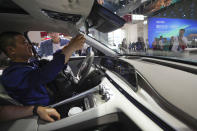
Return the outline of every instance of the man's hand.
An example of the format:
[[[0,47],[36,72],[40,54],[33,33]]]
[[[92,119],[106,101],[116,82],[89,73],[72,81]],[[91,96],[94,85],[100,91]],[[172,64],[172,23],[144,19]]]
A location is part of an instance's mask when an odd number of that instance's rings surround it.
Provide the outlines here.
[[[101,5],[105,4],[104,3],[104,0],[97,0],[97,2]]]
[[[78,35],[72,39],[71,40],[68,45],[69,46],[64,46],[64,49],[63,47],[62,52],[65,56],[65,62],[66,64],[72,54],[74,52],[78,50],[82,49],[82,48],[84,44],[86,39],[85,39],[84,35],[80,35],[82,34]]]
[[[72,48],[74,51],[82,49],[82,48],[84,44],[86,39],[85,38],[83,35],[80,34],[78,35],[72,39],[71,40],[69,44],[71,47],[72,45]]]
[[[53,119],[54,117],[58,120],[60,120],[60,114],[53,108],[43,107],[39,106],[37,110],[37,112],[40,118],[47,121],[52,122],[56,121]]]

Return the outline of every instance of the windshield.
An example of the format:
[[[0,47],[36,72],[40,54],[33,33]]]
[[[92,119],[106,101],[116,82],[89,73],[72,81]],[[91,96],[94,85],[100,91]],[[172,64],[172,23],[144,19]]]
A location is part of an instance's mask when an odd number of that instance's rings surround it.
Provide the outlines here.
[[[197,62],[197,10],[195,6],[197,2],[196,0],[156,0],[152,1],[148,0],[143,0],[139,1],[129,0],[114,1],[110,0],[98,0],[99,3],[104,7],[123,18],[126,22],[123,27],[108,33],[103,33],[94,29],[90,29],[89,34],[92,37],[96,39],[121,55],[135,55],[156,56],[168,58],[184,60],[184,61]]]

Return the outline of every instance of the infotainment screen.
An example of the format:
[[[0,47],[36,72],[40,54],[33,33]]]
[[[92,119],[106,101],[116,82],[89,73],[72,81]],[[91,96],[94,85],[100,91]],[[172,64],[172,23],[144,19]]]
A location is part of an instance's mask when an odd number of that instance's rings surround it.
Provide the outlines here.
[[[100,63],[101,65],[102,66],[115,73],[122,79],[130,85],[131,85],[132,89],[135,91],[137,91],[138,87],[137,76],[135,68],[133,66],[126,62],[115,58],[108,57],[106,58],[102,58]]]

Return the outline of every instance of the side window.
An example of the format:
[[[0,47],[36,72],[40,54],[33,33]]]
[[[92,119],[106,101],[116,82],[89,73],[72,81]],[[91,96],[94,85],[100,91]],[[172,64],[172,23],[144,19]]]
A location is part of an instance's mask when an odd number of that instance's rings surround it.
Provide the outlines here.
[[[10,60],[4,53],[0,51],[0,75],[1,75],[3,70],[9,65],[10,61]]]
[[[105,54],[95,48],[93,48],[93,49],[95,56],[105,56]]]
[[[51,56],[59,49],[63,48],[66,44],[67,45],[72,38],[72,37],[62,33],[53,32],[37,31],[30,31],[29,33],[28,31],[28,36],[34,47],[34,48],[40,57],[41,56],[43,58],[52,58]],[[73,53],[72,56],[86,56],[90,47],[89,45],[85,43],[83,48],[80,50]],[[95,54],[95,56],[102,56],[103,54],[99,51],[97,49],[93,48],[93,50]]]
[[[87,55],[89,50],[90,50],[90,46],[89,45],[85,43],[81,51],[80,49],[78,52],[79,56],[86,56]],[[92,47],[92,51],[93,51],[95,56],[104,56],[104,54],[98,50],[96,48]]]
[[[54,53],[58,50],[63,48],[63,47],[67,45],[72,38],[72,37],[62,33],[54,32],[38,31],[29,31],[28,34],[28,36],[34,47],[34,48],[40,57],[41,56],[43,58],[52,58],[53,53]],[[74,53],[73,55],[75,55]]]
[[[43,40],[41,36],[41,31],[29,31],[28,34],[28,36],[30,40],[33,45],[33,46],[37,53],[39,52],[40,45]]]

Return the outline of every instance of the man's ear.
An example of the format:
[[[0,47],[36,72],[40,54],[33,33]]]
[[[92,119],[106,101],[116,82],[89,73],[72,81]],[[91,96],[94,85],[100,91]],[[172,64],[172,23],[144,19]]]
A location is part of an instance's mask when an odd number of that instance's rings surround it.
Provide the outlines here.
[[[6,49],[6,51],[9,56],[13,56],[15,53],[15,48],[12,46],[8,46]]]

